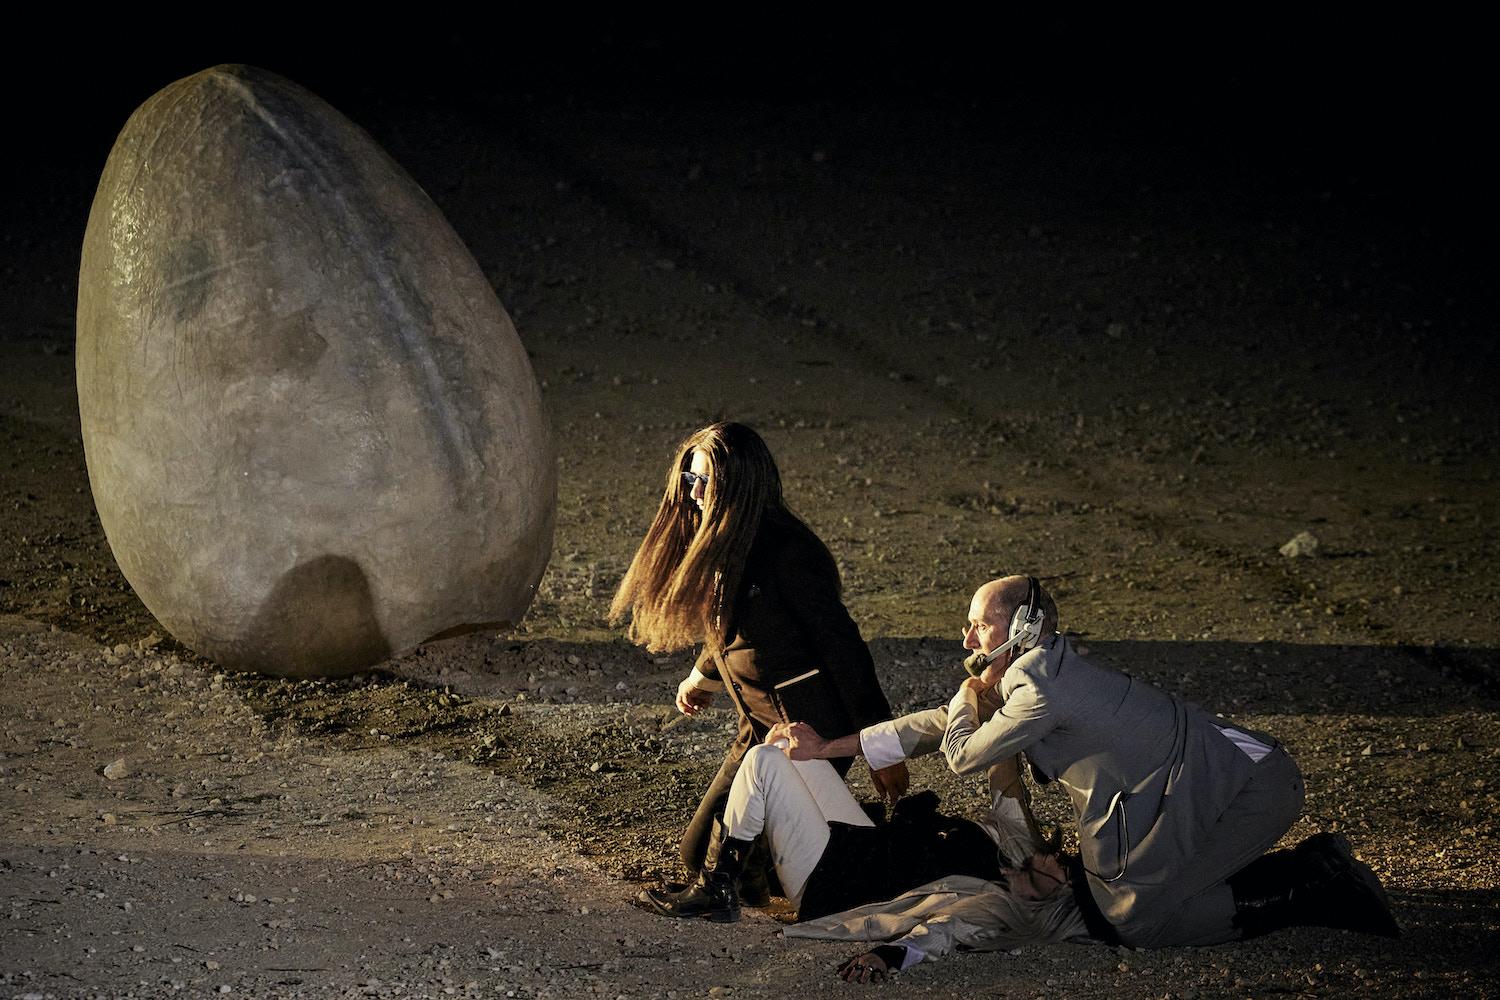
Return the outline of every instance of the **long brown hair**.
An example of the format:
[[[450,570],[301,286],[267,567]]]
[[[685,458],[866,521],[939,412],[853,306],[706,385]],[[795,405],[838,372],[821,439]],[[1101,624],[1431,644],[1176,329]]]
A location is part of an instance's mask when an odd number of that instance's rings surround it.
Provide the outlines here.
[[[628,639],[653,651],[675,651],[702,641],[714,650],[721,649],[752,543],[765,517],[802,524],[786,507],[779,472],[764,440],[752,429],[740,423],[720,422],[696,431],[681,443],[668,469],[664,495],[654,518],[611,604],[610,620],[617,623],[629,612]],[[704,452],[710,472],[700,513],[681,474],[690,468],[695,450]]]

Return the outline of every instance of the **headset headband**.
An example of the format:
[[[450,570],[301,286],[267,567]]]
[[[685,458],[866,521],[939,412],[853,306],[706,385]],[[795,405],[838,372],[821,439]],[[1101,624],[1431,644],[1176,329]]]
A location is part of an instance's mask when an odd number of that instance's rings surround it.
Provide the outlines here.
[[[1009,635],[1007,641],[983,657],[981,666],[991,663],[1006,651],[1022,643],[1029,643],[1022,648],[1031,648],[1041,637],[1041,627],[1044,613],[1040,606],[1040,588],[1036,577],[1028,576],[1028,591],[1025,604],[1018,607],[1013,615]]]

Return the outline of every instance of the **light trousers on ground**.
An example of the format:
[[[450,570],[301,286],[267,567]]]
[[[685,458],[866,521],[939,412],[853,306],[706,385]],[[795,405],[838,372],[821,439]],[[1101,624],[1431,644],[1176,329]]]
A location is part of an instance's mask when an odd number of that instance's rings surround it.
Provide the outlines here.
[[[1241,935],[1233,923],[1235,912],[1233,892],[1224,881],[1273,848],[1302,812],[1304,785],[1297,766],[1285,751],[1278,748],[1258,763],[1250,779],[1225,812],[1199,842],[1193,854],[1183,860],[1182,869],[1171,881],[1171,893],[1156,893],[1143,901],[1138,914],[1127,924],[1116,928],[1124,942],[1137,947],[1158,947],[1208,945],[1237,939]]]
[[[808,880],[829,842],[829,820],[862,827],[874,825],[855,799],[834,767],[826,760],[792,761],[777,747],[761,745],[748,750],[730,789],[723,820],[729,836],[749,841],[764,832],[768,839],[776,872],[788,899],[799,906]]]
[[[742,762],[744,745],[741,737],[733,743],[726,754],[719,770],[705,792],[695,813],[684,832],[680,848],[681,856],[689,872],[698,872],[702,867],[714,819],[723,814],[729,793]],[[829,761],[840,776],[846,774],[854,759],[845,757]]]

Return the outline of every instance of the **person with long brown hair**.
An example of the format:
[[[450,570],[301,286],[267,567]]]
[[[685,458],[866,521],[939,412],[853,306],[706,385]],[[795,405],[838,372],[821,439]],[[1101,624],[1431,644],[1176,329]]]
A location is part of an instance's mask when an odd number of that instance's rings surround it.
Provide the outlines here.
[[[614,623],[629,615],[628,638],[654,652],[670,652],[702,644],[697,664],[677,688],[676,705],[681,712],[692,715],[710,703],[716,691],[725,689],[739,713],[739,731],[684,834],[680,854],[690,872],[702,871],[706,854],[724,838],[717,822],[743,758],[779,722],[807,722],[821,732],[848,734],[892,716],[867,647],[841,599],[841,583],[835,560],[820,539],[785,503],[778,468],[762,437],[746,425],[724,421],[704,428],[684,439],[669,465],[663,498],[613,601],[610,613]],[[905,763],[870,774],[881,796],[894,800],[907,789]],[[767,896],[756,878],[765,866],[751,863],[745,875],[745,902],[763,905]],[[834,761],[839,774],[846,774],[853,758]]]

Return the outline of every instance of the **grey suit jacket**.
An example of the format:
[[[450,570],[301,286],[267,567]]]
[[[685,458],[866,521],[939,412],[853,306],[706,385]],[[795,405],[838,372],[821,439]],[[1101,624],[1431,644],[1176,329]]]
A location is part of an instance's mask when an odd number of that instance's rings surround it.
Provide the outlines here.
[[[1119,928],[1163,890],[1250,777],[1255,762],[1221,731],[1229,726],[1274,749],[1275,739],[1211,715],[1197,706],[1115,670],[1100,667],[1080,657],[1066,638],[1055,636],[1008,667],[999,686],[1004,705],[982,724],[977,694],[962,689],[946,707],[908,715],[864,731],[881,730],[897,738],[906,757],[941,750],[955,773],[974,774],[1022,750],[1036,770],[1060,783],[1069,793],[1077,820],[1082,858],[1091,894],[1107,920]],[[865,739],[866,755],[881,741]],[[883,766],[891,761],[871,758],[870,767]]]

